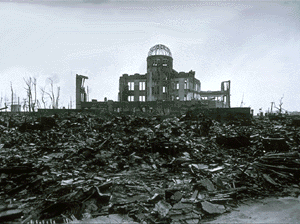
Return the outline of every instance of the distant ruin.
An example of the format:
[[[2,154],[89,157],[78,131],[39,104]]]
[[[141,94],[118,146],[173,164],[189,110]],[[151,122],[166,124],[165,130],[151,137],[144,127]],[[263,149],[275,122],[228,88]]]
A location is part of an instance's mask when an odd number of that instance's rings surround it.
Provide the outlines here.
[[[132,74],[134,75],[123,74],[119,80],[119,87],[118,102],[112,102],[111,100],[100,102],[95,99],[88,102],[84,85],[84,81],[89,78],[81,75],[76,75],[76,109],[98,109],[110,107],[110,111],[132,111],[141,110],[145,111],[152,110],[159,110],[158,106],[164,108],[164,113],[171,113],[174,109],[180,105],[184,107],[196,106],[203,108],[230,108],[230,81],[222,81],[220,90],[216,91],[201,91],[201,82],[195,76],[195,71],[183,72],[178,72],[173,69],[173,59],[170,49],[164,45],[159,44],[150,48],[147,59],[147,73],[143,74]]]

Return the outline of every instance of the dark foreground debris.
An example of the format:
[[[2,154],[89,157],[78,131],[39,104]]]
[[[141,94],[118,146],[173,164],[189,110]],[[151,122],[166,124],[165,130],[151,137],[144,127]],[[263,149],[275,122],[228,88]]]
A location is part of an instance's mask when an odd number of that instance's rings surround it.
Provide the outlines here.
[[[300,172],[299,135],[299,127],[292,125],[286,125],[283,121],[253,120],[251,125],[245,126],[215,122],[202,116],[201,120],[193,119],[190,115],[177,118],[122,116],[112,116],[101,117],[90,114],[75,114],[46,118],[15,118],[11,125],[1,125],[0,164],[0,222],[33,223],[41,222],[48,223],[79,223],[81,219],[86,223],[198,223],[204,219],[228,212],[244,199],[261,197],[273,194],[298,196],[300,192],[299,183]]]

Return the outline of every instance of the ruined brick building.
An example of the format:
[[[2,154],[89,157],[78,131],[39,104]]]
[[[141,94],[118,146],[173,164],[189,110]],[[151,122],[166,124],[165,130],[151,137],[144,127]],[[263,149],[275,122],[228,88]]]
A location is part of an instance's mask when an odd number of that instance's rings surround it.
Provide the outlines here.
[[[223,107],[230,108],[230,81],[222,82],[220,91],[201,91],[201,83],[195,76],[195,71],[183,72],[178,72],[173,69],[173,60],[171,52],[169,48],[161,44],[159,44],[152,47],[149,51],[147,59],[147,74],[136,74],[132,75],[124,74],[119,78],[119,94],[118,96],[119,102],[129,101],[130,102],[141,102],[156,101],[160,100],[165,101],[172,101],[176,100],[183,101],[197,100],[210,101],[211,107]]]
[[[221,83],[221,89],[217,91],[201,91],[201,82],[195,77],[195,71],[183,72],[178,72],[173,69],[173,59],[170,49],[162,44],[159,44],[152,47],[149,51],[147,59],[147,72],[144,74],[132,74],[134,75],[123,74],[119,79],[119,85],[118,102],[107,100],[100,102],[95,99],[87,103],[87,96],[84,85],[85,80],[89,78],[81,75],[76,75],[76,109],[94,109],[106,111],[134,111],[143,109],[152,108],[158,111],[165,111],[162,113],[169,113],[179,108],[190,107],[191,105],[209,108],[230,108],[230,81],[225,81]]]
[[[134,75],[123,74],[119,79],[119,86],[118,101],[109,100],[105,97],[104,101],[98,101],[95,99],[88,101],[87,93],[84,84],[88,77],[76,74],[76,109],[61,110],[59,109],[55,110],[39,109],[40,112],[46,114],[63,113],[67,111],[82,112],[92,112],[96,114],[118,113],[151,116],[155,115],[172,116],[182,115],[188,111],[205,114],[213,119],[220,120],[227,120],[239,118],[248,119],[253,115],[253,109],[241,107],[235,108],[230,107],[230,81],[222,81],[220,90],[214,91],[201,91],[201,82],[195,77],[195,71],[185,72],[178,72],[173,69],[173,59],[170,49],[163,45],[159,44],[152,47],[148,53],[147,62],[147,73],[143,74],[132,74]]]

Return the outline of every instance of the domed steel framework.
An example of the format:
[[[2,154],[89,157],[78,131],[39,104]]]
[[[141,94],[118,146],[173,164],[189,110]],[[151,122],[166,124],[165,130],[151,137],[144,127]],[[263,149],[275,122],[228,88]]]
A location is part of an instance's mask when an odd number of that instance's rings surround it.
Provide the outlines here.
[[[163,55],[172,57],[172,55],[170,49],[164,45],[160,44],[158,44],[150,48],[148,55],[148,56],[159,55]]]

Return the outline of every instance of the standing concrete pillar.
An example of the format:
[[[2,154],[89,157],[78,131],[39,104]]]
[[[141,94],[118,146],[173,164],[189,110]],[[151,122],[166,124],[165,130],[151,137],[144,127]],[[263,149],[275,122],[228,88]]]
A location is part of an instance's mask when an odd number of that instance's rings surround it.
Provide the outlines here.
[[[85,90],[84,83],[85,79],[89,79],[88,78],[87,76],[84,76],[76,74],[76,109],[81,109],[81,102],[86,102],[86,95],[87,97]]]

